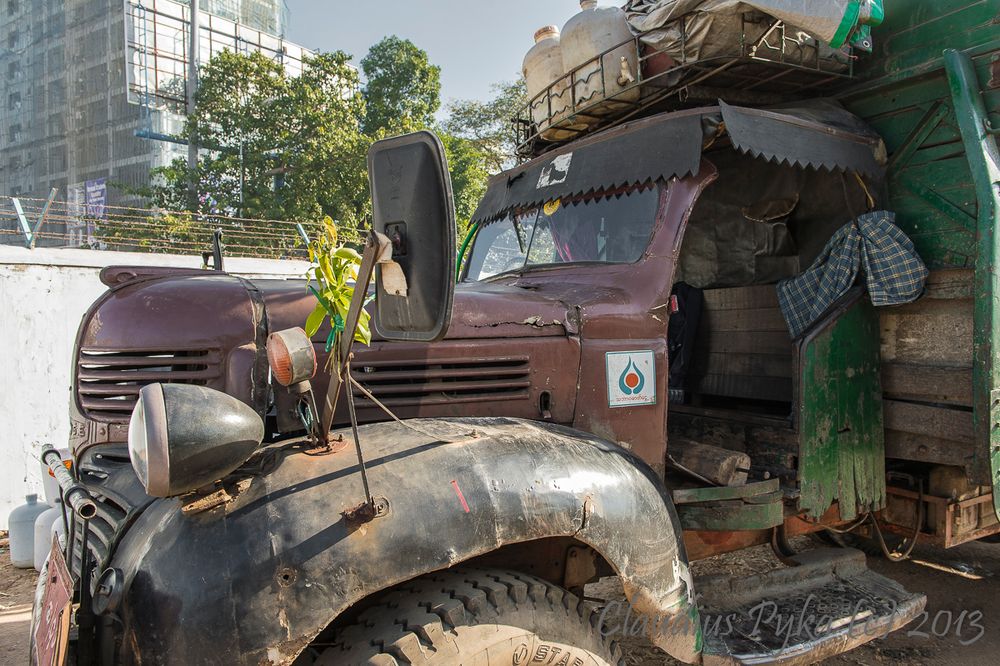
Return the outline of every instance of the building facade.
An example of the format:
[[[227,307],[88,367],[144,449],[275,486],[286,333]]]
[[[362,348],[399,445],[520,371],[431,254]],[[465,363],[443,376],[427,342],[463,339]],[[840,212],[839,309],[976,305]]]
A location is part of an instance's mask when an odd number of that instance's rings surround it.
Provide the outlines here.
[[[95,206],[135,202],[129,190],[148,184],[150,170],[186,155],[186,147],[174,139],[183,130],[190,9],[186,0],[0,0],[0,196],[44,197],[55,187],[58,199]],[[290,72],[300,68],[304,49],[283,40],[288,14],[284,0],[200,0],[200,63],[226,48],[240,52],[259,50],[285,63]]]

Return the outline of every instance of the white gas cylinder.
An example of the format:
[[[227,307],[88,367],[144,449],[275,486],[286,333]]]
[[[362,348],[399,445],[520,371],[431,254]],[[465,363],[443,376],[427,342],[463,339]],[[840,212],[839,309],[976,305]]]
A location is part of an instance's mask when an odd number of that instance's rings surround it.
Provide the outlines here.
[[[57,521],[62,522],[62,509],[61,505],[49,508],[39,515],[35,522],[34,529],[33,549],[34,569],[40,571],[50,550],[53,537],[53,523]]]
[[[13,566],[20,568],[32,568],[34,564],[33,552],[34,548],[34,527],[36,519],[49,508],[47,504],[38,501],[37,494],[26,495],[26,502],[12,511],[9,516],[8,526],[9,534],[10,555]]]

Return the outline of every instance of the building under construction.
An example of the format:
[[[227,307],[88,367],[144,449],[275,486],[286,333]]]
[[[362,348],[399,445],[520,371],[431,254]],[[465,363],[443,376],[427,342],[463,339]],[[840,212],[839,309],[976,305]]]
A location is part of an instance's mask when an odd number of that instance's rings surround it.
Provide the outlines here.
[[[150,171],[188,153],[177,137],[182,133],[188,82],[187,73],[190,32],[190,8],[187,0],[0,0],[0,196],[44,197],[55,187],[59,197],[88,207],[88,217],[100,217],[101,206],[133,200],[127,191],[148,184]],[[200,0],[199,62],[204,63],[225,48],[241,53],[260,51],[284,63],[291,73],[300,71],[304,49],[283,40],[289,14],[284,0]]]

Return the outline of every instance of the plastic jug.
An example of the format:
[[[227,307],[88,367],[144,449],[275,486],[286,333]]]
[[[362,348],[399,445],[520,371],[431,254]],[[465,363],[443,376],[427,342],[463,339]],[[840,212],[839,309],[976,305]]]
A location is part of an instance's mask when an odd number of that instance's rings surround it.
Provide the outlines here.
[[[581,0],[581,12],[569,19],[563,28],[561,42],[563,64],[567,73],[572,73],[575,106],[590,115],[602,116],[632,108],[632,104],[640,99],[640,90],[637,84],[638,51],[624,11],[618,7],[598,7],[596,0]]]
[[[36,519],[49,508],[47,504],[39,502],[36,494],[26,495],[26,503],[14,509],[9,515],[9,528],[10,555],[13,566],[20,568],[32,568],[34,564],[34,527]]]
[[[540,29],[534,34],[535,44],[524,57],[522,71],[525,79],[532,120],[540,134],[546,140],[555,141],[573,138],[575,133],[564,130],[554,129],[569,115],[571,108],[569,81],[565,76],[561,51],[559,28],[551,25]]]

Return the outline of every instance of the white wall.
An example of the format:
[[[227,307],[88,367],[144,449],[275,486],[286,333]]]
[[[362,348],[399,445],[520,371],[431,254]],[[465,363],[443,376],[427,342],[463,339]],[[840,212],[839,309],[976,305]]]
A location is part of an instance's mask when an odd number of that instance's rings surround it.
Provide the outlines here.
[[[0,529],[6,529],[9,512],[29,493],[42,495],[41,470],[37,457],[44,445],[67,446],[72,354],[78,325],[88,307],[106,288],[99,280],[99,271],[107,265],[141,265],[201,267],[202,257],[60,249],[28,249],[0,245]],[[302,277],[308,267],[307,262],[227,258],[225,264],[227,271],[249,277]]]

